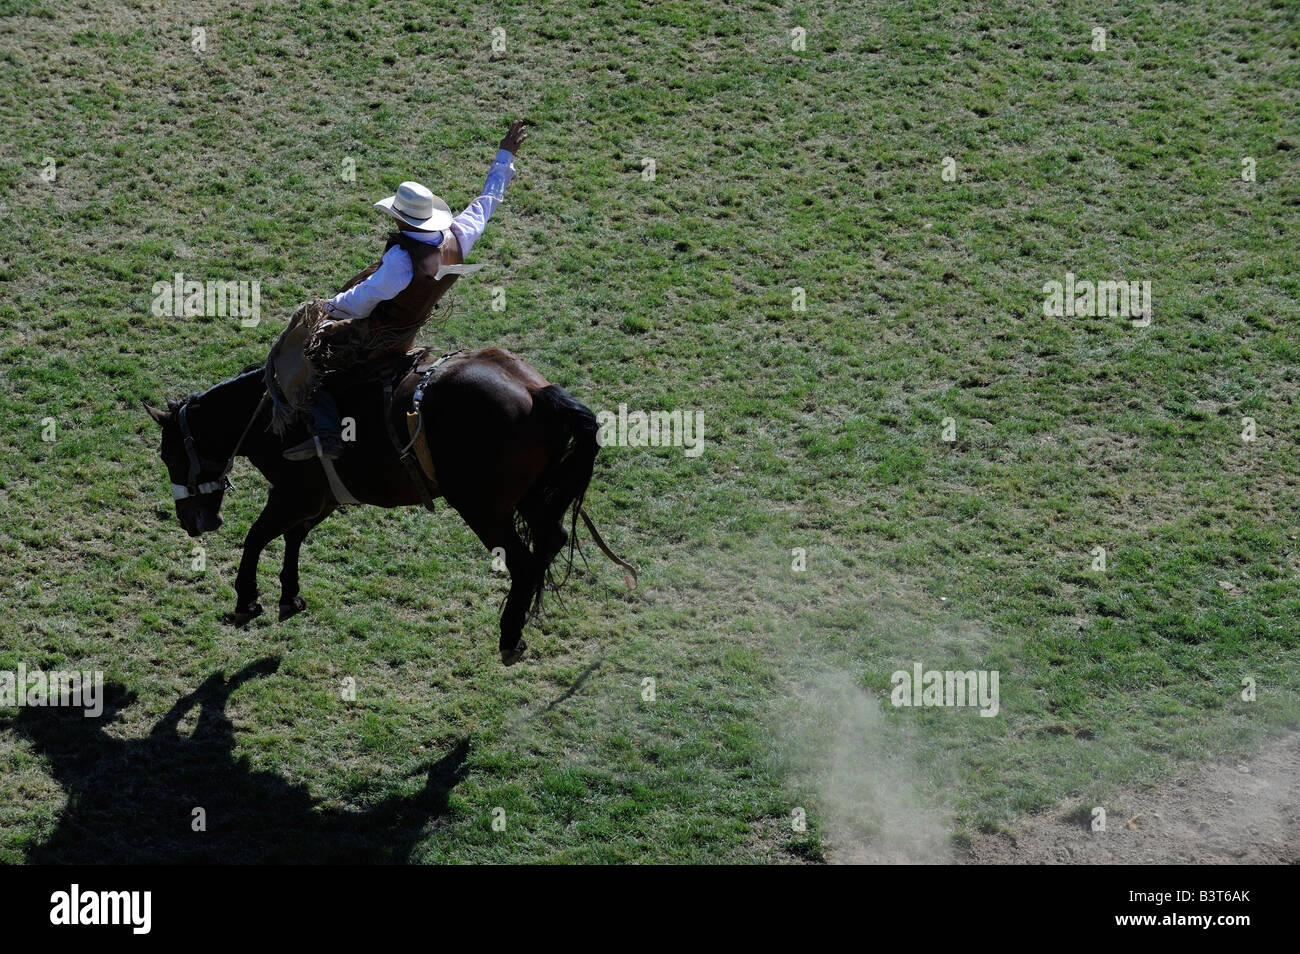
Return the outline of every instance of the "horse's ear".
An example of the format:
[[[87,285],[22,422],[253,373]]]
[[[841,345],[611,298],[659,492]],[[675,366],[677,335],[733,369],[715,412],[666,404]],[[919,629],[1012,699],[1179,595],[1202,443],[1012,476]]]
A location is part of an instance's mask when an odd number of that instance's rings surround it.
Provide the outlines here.
[[[143,406],[152,419],[161,426],[165,424],[169,419],[170,415],[169,411],[164,411],[154,407],[144,400]]]

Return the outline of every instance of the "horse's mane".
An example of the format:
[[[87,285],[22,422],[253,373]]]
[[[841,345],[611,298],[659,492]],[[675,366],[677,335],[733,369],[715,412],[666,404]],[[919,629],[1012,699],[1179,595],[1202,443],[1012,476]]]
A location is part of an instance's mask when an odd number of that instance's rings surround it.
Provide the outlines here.
[[[187,402],[194,403],[205,394],[225,384],[230,383],[255,371],[261,372],[264,368],[264,363],[258,362],[247,365],[239,373],[212,386],[203,392],[191,392],[186,398],[179,400],[168,399],[169,409],[173,410]]]

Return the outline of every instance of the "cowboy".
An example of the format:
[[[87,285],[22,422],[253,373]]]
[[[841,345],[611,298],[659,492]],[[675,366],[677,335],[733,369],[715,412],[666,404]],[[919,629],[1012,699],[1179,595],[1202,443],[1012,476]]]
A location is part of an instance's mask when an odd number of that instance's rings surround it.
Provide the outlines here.
[[[515,121],[502,140],[479,197],[454,218],[447,204],[418,182],[403,182],[395,193],[374,205],[400,222],[400,231],[390,234],[383,257],[349,281],[337,295],[321,304],[325,317],[316,327],[308,351],[322,373],[340,370],[340,365],[405,353],[414,347],[416,333],[458,277],[478,267],[463,265],[464,259],[482,234],[491,215],[504,199],[504,192],[515,171],[512,159],[526,137],[524,121]],[[334,460],[342,453],[341,418],[335,399],[325,387],[316,387],[309,406],[313,436],[283,452],[285,458],[297,461],[319,456]],[[322,354],[334,356],[328,361],[320,360]]]

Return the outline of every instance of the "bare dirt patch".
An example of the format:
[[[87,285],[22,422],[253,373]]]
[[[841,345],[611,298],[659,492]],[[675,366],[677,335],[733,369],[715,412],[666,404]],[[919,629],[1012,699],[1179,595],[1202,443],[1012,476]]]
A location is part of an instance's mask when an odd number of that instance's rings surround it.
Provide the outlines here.
[[[1117,794],[1106,806],[1106,832],[1090,831],[1091,806],[1081,805],[1023,819],[1010,833],[976,835],[968,862],[988,864],[1195,864],[1300,863],[1300,733],[1268,743],[1251,757],[1189,770],[1146,792]]]

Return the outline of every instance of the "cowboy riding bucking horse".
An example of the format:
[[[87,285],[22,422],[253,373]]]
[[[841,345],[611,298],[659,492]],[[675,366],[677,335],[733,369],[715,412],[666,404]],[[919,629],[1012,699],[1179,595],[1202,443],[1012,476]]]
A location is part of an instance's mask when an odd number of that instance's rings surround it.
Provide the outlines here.
[[[329,300],[314,298],[299,305],[265,362],[164,409],[144,405],[161,430],[160,456],[168,470],[179,523],[192,537],[221,528],[220,510],[235,458],[247,457],[272,485],[266,505],[247,533],[235,582],[236,608],[222,619],[242,627],[262,614],[256,575],[261,552],[277,536],[285,539],[279,608],[281,621],[306,610],[297,575],[300,549],[307,534],[343,504],[427,507],[440,496],[462,516],[487,549],[504,559],[511,585],[500,615],[501,661],[511,665],[524,655],[523,624],[539,613],[553,563],[568,543],[567,568],[572,569],[578,517],[603,553],[625,570],[628,588],[636,586],[636,570],[608,549],[583,506],[598,449],[596,417],[591,410],[513,353],[493,346],[436,356],[415,345],[417,333],[458,278],[481,267],[464,263],[514,176],[513,158],[527,135],[517,120],[503,138],[480,195],[455,217],[445,202],[417,182],[408,181],[374,206],[398,221],[380,260],[360,272]]]
[[[463,261],[484,231],[491,216],[504,199],[505,189],[515,172],[513,160],[526,136],[524,121],[514,121],[502,140],[479,196],[454,218],[443,200],[417,181],[402,182],[396,193],[373,205],[395,218],[401,229],[390,234],[382,258],[357,274],[332,299],[308,301],[299,307],[275,353],[275,360],[285,362],[275,368],[293,410],[303,414],[313,434],[283,452],[285,459],[299,461],[317,457],[336,460],[343,451],[341,418],[336,399],[329,390],[330,376],[409,352],[414,347],[416,334],[461,274],[470,273]],[[279,416],[281,429],[287,415]]]

